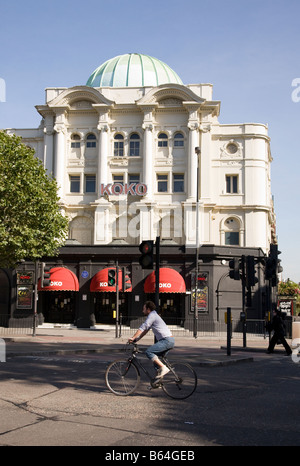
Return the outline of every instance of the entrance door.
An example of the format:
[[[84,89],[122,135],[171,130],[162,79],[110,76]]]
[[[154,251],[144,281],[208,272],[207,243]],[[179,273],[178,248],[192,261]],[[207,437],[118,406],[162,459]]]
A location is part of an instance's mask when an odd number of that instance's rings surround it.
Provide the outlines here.
[[[42,308],[41,310],[44,316],[44,321],[51,323],[57,323],[74,324],[75,320],[75,299],[74,292],[70,291],[66,291],[62,292],[56,291],[46,292],[39,292],[42,296]]]
[[[177,293],[159,293],[159,308],[158,313],[167,324],[172,325],[182,325],[184,318],[184,305],[183,298],[184,300],[184,295]],[[147,294],[147,299],[148,299],[154,302],[155,300],[155,295],[151,294]]]
[[[95,294],[95,316],[96,324],[107,324],[114,325],[116,322],[116,294],[109,292],[99,292]],[[126,323],[128,315],[128,296],[124,293],[120,292],[119,297],[119,315],[122,316],[122,323]]]

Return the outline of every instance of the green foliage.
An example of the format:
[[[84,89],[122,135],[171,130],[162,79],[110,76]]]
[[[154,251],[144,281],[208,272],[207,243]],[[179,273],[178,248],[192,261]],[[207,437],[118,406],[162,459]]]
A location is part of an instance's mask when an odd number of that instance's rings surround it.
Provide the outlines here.
[[[299,285],[294,282],[290,280],[285,281],[287,282],[280,282],[278,288],[278,295],[283,296],[287,296],[294,297],[296,298],[300,296],[300,289]]]
[[[56,254],[58,247],[63,245],[67,235],[68,221],[60,211],[56,180],[48,176],[41,162],[34,154],[34,150],[22,143],[20,138],[14,135],[10,136],[0,130],[0,267],[14,267],[19,260],[26,259],[34,260],[46,255],[52,255]]]

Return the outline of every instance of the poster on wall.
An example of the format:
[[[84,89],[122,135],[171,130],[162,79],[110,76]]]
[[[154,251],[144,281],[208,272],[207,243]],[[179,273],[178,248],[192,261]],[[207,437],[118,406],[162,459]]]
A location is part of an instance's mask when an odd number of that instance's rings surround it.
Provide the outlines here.
[[[33,287],[32,285],[20,285],[18,286],[17,287],[17,309],[31,309],[32,307]]]
[[[199,273],[198,276],[198,286],[197,307],[198,313],[200,313],[204,314],[208,313],[208,274],[206,273]],[[195,285],[195,277],[192,277],[192,283],[193,289],[192,287],[191,311],[194,312],[195,306],[195,299],[196,291],[194,287]]]

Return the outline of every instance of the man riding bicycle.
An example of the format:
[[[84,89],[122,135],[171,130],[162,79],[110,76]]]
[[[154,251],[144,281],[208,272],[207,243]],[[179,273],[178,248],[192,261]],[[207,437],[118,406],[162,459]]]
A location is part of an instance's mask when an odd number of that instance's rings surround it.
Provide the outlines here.
[[[162,363],[158,357],[159,355],[168,350],[173,348],[175,344],[175,340],[166,324],[161,317],[157,314],[155,304],[151,301],[146,301],[143,307],[143,314],[147,317],[144,323],[139,328],[133,336],[134,337],[128,339],[129,343],[140,340],[151,328],[156,338],[156,343],[148,348],[145,353],[148,358],[157,366],[159,367],[156,379],[160,379],[169,372],[169,369]]]

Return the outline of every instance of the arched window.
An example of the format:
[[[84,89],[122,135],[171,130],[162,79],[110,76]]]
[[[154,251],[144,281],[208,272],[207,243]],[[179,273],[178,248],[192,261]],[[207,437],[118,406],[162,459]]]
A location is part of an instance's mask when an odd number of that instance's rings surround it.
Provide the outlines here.
[[[96,146],[96,136],[92,133],[91,133],[87,135],[86,142],[86,147],[89,148],[95,148]]]
[[[168,147],[168,135],[165,133],[160,133],[158,136],[158,147]]]
[[[184,135],[180,132],[176,132],[174,136],[174,147],[183,147],[184,145]]]
[[[225,220],[224,225],[225,241],[225,245],[240,245],[240,225],[238,220],[234,218],[230,217]]]
[[[130,135],[129,155],[130,156],[140,156],[140,138],[139,134],[135,133],[134,133]]]
[[[124,155],[124,138],[122,134],[116,134],[114,138],[114,155],[115,157],[119,157]]]
[[[80,136],[77,134],[72,134],[71,137],[71,148],[80,148]]]

